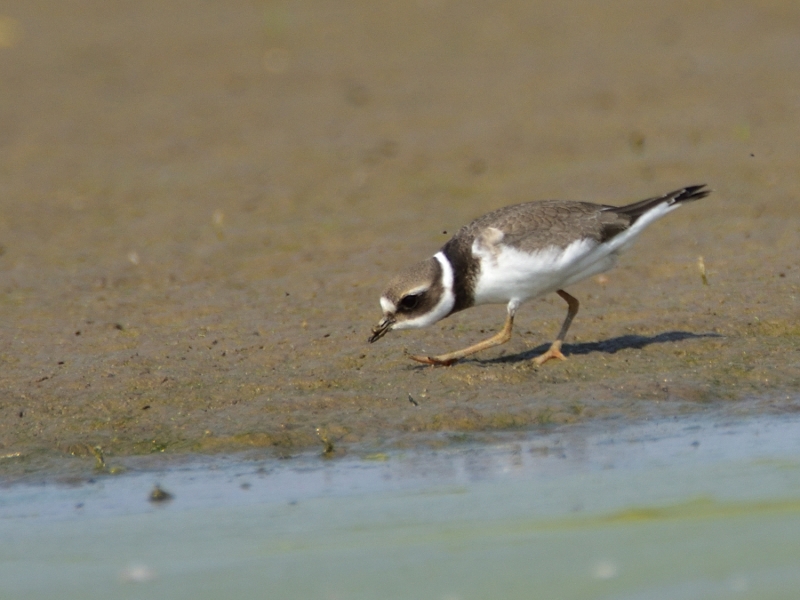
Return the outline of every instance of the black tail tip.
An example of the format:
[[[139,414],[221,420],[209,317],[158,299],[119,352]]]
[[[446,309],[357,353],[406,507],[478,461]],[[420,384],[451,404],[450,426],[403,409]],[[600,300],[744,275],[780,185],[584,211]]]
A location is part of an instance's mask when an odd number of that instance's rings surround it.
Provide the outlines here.
[[[675,202],[684,202],[698,200],[706,197],[713,191],[707,188],[707,184],[700,184],[698,185],[691,185],[675,192],[673,198]]]

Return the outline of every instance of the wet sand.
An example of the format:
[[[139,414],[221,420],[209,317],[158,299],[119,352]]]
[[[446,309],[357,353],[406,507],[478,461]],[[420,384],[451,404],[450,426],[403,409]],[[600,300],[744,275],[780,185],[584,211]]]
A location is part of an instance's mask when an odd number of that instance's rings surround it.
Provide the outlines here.
[[[375,446],[415,444],[419,433],[451,432],[451,436],[611,417],[627,419],[682,413],[721,403],[765,411],[796,410],[800,377],[800,191],[797,179],[800,6],[793,2],[649,3],[484,4],[430,0],[393,6],[368,3],[29,2],[0,5],[0,412],[0,472],[35,469],[43,458],[73,454],[90,458],[97,445],[108,455],[271,448],[281,456],[330,441],[337,453],[356,443]],[[549,344],[565,313],[558,296],[532,302],[520,309],[512,342],[447,369],[409,363],[402,351],[440,353],[476,342],[503,325],[503,306],[474,308],[423,331],[394,332],[372,346],[365,342],[380,313],[377,299],[390,274],[431,254],[463,223],[500,205],[535,199],[562,198],[621,204],[696,183],[709,183],[715,193],[652,226],[612,272],[569,289],[582,303],[564,349],[569,361],[534,368],[529,359]],[[700,278],[698,258],[703,257],[709,285]]]

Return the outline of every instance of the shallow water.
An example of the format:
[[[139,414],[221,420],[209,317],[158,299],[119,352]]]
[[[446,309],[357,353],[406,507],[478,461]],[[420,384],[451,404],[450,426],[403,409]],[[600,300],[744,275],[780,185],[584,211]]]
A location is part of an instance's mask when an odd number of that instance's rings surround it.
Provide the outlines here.
[[[131,470],[70,486],[56,483],[18,484],[3,489],[0,515],[0,597],[22,598],[221,598],[506,598],[795,598],[800,582],[800,420],[793,415],[734,418],[717,415],[623,425],[608,422],[519,436],[501,443],[323,459],[311,455],[282,460],[248,457],[202,458],[157,470]],[[159,504],[148,502],[148,494],[157,482],[175,498]]]

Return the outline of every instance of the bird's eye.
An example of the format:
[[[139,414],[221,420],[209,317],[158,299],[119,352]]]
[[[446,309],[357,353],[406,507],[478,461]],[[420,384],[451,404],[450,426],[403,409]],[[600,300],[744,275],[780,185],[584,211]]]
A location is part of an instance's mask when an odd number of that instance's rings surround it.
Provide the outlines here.
[[[419,304],[420,294],[411,294],[405,296],[401,299],[399,304],[401,309],[406,310],[413,310]]]

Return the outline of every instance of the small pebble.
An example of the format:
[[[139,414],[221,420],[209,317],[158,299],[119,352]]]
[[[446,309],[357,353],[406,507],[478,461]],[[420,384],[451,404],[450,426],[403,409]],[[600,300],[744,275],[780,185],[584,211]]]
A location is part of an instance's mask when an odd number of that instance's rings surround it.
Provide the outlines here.
[[[172,494],[162,489],[159,485],[155,485],[149,496],[149,501],[156,503],[165,502],[173,499],[174,497]]]

